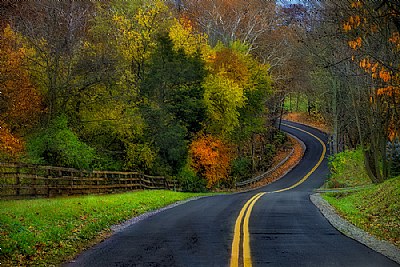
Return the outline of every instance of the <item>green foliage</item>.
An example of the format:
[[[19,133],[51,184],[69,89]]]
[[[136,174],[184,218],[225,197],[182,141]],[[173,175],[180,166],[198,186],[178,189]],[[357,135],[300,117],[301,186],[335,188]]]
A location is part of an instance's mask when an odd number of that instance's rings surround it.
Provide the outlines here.
[[[179,183],[181,187],[184,192],[207,192],[207,188],[206,187],[207,183],[206,180],[198,176],[194,170],[190,167],[190,164],[186,164],[181,170],[177,176]]]
[[[187,132],[186,128],[179,124],[172,115],[168,113],[165,109],[161,108],[156,105],[147,105],[142,107],[142,111],[144,115],[147,125],[146,134],[143,138],[149,143],[151,143],[157,153],[155,159],[151,173],[159,175],[175,175],[179,170],[187,157],[187,142],[185,139]]]
[[[235,127],[239,125],[239,115],[238,108],[243,107],[245,103],[245,98],[243,89],[237,84],[235,82],[220,75],[211,75],[206,78],[204,85],[205,90],[204,99],[207,109],[209,120],[209,127],[212,132],[227,134],[231,133]]]
[[[285,99],[284,105],[284,109],[289,112],[308,112],[308,103],[307,98],[304,94],[296,93],[290,93]]]
[[[88,4],[87,16],[77,18],[77,29],[69,29],[78,36],[64,47],[61,31],[68,23],[55,28],[53,39],[30,36],[36,49],[32,49],[32,65],[26,73],[33,77],[40,88],[46,105],[47,116],[41,115],[40,121],[52,121],[28,138],[28,157],[29,162],[84,168],[139,171],[156,175],[175,176],[185,169],[186,189],[192,191],[203,191],[205,182],[185,168],[189,147],[195,137],[202,135],[212,135],[222,142],[231,155],[224,159],[224,181],[232,181],[228,177],[234,151],[243,151],[242,159],[248,157],[253,146],[263,151],[269,126],[267,104],[272,92],[270,66],[258,62],[249,52],[249,45],[239,40],[226,46],[220,42],[214,48],[208,44],[207,35],[199,31],[188,17],[174,18],[166,2],[161,0],[141,1],[113,0]],[[239,161],[234,175],[243,176],[247,165]],[[221,176],[218,163],[208,177],[213,179]],[[221,186],[222,180],[216,179],[207,186]],[[251,162],[264,155],[252,155]],[[37,7],[37,13],[45,10]],[[44,30],[47,25],[39,27]]]
[[[231,177],[232,175],[233,180],[237,182],[249,179],[252,177],[252,165],[251,158],[245,157],[239,157],[232,161]]]
[[[371,182],[364,168],[364,157],[362,149],[359,148],[355,150],[351,150],[339,153],[330,157],[329,160],[329,165],[331,173],[330,177],[325,186],[334,188],[347,187],[357,186],[370,184]]]
[[[125,168],[129,170],[136,171],[140,170],[141,171],[145,172],[151,169],[156,157],[156,153],[146,144],[142,144],[132,143],[134,144],[130,144],[126,145],[128,146],[126,150],[126,161]]]
[[[287,135],[282,131],[277,131],[275,135],[274,134],[274,138],[273,143],[277,146],[279,146],[285,144],[285,143],[288,139]]]
[[[158,40],[158,45],[156,51],[151,58],[148,65],[149,70],[141,84],[141,92],[145,98],[157,104],[163,111],[163,113],[169,113],[193,134],[200,130],[201,124],[205,118],[205,107],[203,99],[204,90],[202,84],[205,74],[204,64],[201,59],[198,53],[188,56],[182,50],[174,51],[171,39],[167,36],[161,36]]]
[[[180,200],[200,195],[168,191],[141,191],[121,194],[45,199],[6,201],[0,200],[0,231],[2,238],[0,238],[0,256],[2,265],[9,266],[46,266],[59,265],[68,258],[74,257],[92,242],[96,237],[109,231],[111,226],[151,210],[157,209]]]
[[[204,93],[204,90],[201,85],[182,85],[176,90],[172,94],[171,99],[171,103],[168,107],[168,109],[175,117],[180,123],[183,126],[187,129],[189,134],[188,139],[193,135],[201,130],[204,122],[206,119],[206,108],[203,97]]]
[[[172,124],[170,125],[165,125],[164,127],[160,127],[159,130],[155,136],[155,143],[159,149],[160,163],[169,167],[169,172],[165,175],[171,174],[175,174],[177,169],[179,170],[187,157],[187,143],[185,140],[186,132],[186,128],[185,128],[178,124]]]
[[[80,169],[89,169],[95,158],[95,150],[79,140],[77,136],[68,126],[68,121],[66,116],[62,115],[55,118],[48,127],[31,136],[27,144],[27,148],[29,156],[28,160],[34,163],[41,163],[59,166],[63,166],[72,167]]]

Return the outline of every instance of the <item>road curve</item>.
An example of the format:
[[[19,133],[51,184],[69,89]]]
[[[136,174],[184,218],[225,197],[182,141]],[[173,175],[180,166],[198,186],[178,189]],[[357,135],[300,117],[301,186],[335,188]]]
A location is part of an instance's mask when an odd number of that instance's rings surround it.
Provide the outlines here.
[[[236,266],[232,262],[233,251],[237,249],[237,265],[242,266],[247,256],[246,266],[400,266],[384,256],[343,235],[331,226],[309,199],[310,194],[323,183],[328,172],[326,159],[322,160],[320,166],[310,173],[314,166],[318,163],[324,148],[315,138],[316,136],[326,142],[326,136],[314,129],[286,121],[288,125],[297,127],[308,132],[285,126],[281,128],[301,139],[307,147],[305,154],[299,165],[281,179],[262,188],[248,192],[203,198],[166,210],[130,226],[78,256],[74,261],[64,264],[67,266]],[[281,191],[297,183],[309,173],[307,180],[289,190]],[[235,249],[233,243],[235,235],[239,246]],[[243,247],[243,240],[248,240],[248,244]]]

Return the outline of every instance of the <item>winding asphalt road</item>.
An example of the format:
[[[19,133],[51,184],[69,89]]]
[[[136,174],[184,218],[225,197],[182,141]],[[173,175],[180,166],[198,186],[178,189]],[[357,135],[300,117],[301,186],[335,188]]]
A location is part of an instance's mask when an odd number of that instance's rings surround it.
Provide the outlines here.
[[[297,124],[285,122],[299,129],[283,126],[283,130],[296,136],[304,142],[307,148],[304,156],[300,164],[280,180],[257,190],[241,193],[202,198],[163,211],[130,226],[80,255],[65,266],[244,266],[393,266],[398,266],[395,262],[357,242],[343,235],[331,226],[309,199],[314,189],[322,185],[328,174],[326,157],[322,157],[323,147],[316,137],[326,141],[326,136],[314,129]],[[289,188],[306,176],[310,176],[294,188]],[[319,168],[315,167],[320,160]]]

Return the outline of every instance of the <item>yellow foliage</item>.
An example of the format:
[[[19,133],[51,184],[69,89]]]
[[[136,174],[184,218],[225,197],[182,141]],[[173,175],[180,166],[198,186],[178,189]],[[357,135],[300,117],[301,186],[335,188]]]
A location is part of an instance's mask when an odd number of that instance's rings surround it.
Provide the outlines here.
[[[147,8],[140,8],[134,18],[129,18],[122,14],[118,14],[114,15],[113,20],[118,29],[117,42],[119,44],[118,48],[125,59],[129,62],[133,60],[137,62],[141,62],[149,58],[153,49],[154,49],[156,45],[154,35],[160,26],[158,18],[161,14],[167,11],[166,5],[162,1],[158,1]]]
[[[206,34],[198,34],[194,33],[192,24],[190,20],[185,18],[181,18],[180,20],[175,20],[175,22],[170,29],[169,36],[173,42],[175,51],[183,50],[186,55],[193,56],[196,52],[204,50],[202,48],[207,45],[207,40],[208,38]]]

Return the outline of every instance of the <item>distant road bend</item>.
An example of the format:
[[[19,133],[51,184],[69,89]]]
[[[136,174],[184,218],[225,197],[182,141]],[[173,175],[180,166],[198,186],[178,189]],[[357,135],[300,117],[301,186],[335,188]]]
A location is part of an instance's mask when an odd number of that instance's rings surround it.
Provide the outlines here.
[[[309,199],[314,189],[321,186],[328,172],[325,151],[326,136],[315,129],[291,122],[285,122],[281,129],[303,140],[307,148],[304,157],[295,168],[281,179],[257,190],[241,193],[203,198],[166,210],[130,226],[80,255],[65,266],[276,266],[400,266],[384,256],[343,235],[331,226]]]

